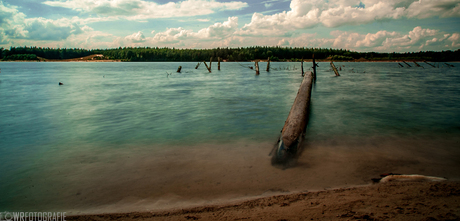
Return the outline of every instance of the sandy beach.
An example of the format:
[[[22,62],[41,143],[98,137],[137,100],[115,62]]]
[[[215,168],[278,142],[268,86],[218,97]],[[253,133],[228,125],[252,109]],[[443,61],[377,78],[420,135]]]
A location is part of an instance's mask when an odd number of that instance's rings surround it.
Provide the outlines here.
[[[191,208],[161,211],[122,213],[87,215],[69,216],[66,220],[460,220],[460,182],[397,182],[383,183],[358,187],[333,189],[313,192],[304,192],[260,198],[230,204],[210,205]]]

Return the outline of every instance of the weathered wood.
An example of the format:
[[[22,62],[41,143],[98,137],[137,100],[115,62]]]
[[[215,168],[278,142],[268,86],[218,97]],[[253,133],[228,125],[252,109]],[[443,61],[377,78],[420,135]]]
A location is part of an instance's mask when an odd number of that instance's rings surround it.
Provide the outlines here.
[[[336,67],[333,63],[332,60],[330,64],[332,68],[336,75],[336,76],[340,76],[340,75]]]
[[[179,66],[177,70],[177,72],[179,72],[180,74],[182,67],[183,66]]]
[[[266,71],[269,72],[270,68],[270,57],[268,57],[267,62],[267,67]]]
[[[200,62],[196,65],[195,69],[199,69],[198,68],[200,64]]]
[[[218,69],[220,72],[220,65],[221,59],[222,58],[218,57]]]
[[[316,81],[316,73],[317,75],[316,71],[316,67],[318,67],[317,63],[315,62],[315,58],[313,53],[312,57],[313,67],[313,79],[315,83]]]
[[[301,73],[303,77],[305,75],[303,66],[304,60],[302,57],[301,64]]]
[[[211,72],[210,66],[209,68],[205,61],[202,62],[205,64],[205,65],[208,71]]]
[[[426,61],[424,61],[425,63],[435,68],[435,66],[431,64]]]
[[[419,64],[414,61],[413,62],[417,67],[421,67]]]
[[[401,63],[397,63],[401,66],[399,67],[404,67]]]
[[[211,57],[210,60],[209,68],[209,72],[211,72],[211,69],[213,57]]]
[[[259,75],[260,74],[259,69],[258,61],[255,61],[255,63],[256,75]]]
[[[401,62],[405,63],[408,67],[410,67],[412,66],[407,63],[408,62],[403,61]]]
[[[284,126],[282,130],[280,140],[286,149],[293,147],[299,140],[304,133],[306,128],[307,123],[309,119],[309,108],[311,96],[312,82],[312,72],[306,72],[302,82],[299,88],[298,92]]]

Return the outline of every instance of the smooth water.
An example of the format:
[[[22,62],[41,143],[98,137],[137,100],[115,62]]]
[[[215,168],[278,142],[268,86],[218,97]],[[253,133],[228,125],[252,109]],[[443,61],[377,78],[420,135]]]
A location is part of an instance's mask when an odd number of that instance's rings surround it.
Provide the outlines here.
[[[269,154],[284,124],[302,79],[299,63],[272,62],[270,72],[265,72],[265,63],[260,63],[263,70],[258,77],[249,67],[254,63],[222,63],[220,72],[214,63],[212,74],[202,66],[195,70],[196,63],[110,63],[88,62],[69,63],[29,62],[1,62],[0,67],[0,211],[65,211],[78,213],[147,210],[216,202],[216,198],[232,199],[257,196],[281,187],[286,191],[365,184],[375,174],[386,172],[428,173],[459,180],[460,134],[460,64],[454,63],[455,67],[441,66],[437,69],[421,63],[422,67],[402,68],[396,63],[334,63],[341,68],[340,77],[335,77],[328,63],[319,63],[317,81],[312,90],[311,113],[306,136],[305,147],[295,167],[285,170],[271,166]],[[183,73],[175,72],[180,64]]]

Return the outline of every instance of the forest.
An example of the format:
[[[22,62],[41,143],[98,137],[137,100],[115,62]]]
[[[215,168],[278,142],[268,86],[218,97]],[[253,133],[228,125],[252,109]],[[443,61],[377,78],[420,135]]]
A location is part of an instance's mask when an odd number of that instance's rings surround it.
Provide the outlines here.
[[[265,60],[269,58],[272,61],[298,61],[302,59],[311,59],[313,55],[318,59],[324,59],[342,61],[351,61],[359,59],[364,59],[372,61],[387,60],[415,60],[438,61],[460,61],[460,49],[453,51],[428,51],[397,53],[359,52],[342,49],[322,48],[288,47],[275,47],[259,46],[240,48],[189,49],[183,49],[151,47],[122,47],[110,49],[94,49],[90,50],[77,48],[53,48],[31,47],[23,46],[25,47],[12,47],[9,49],[0,48],[0,59],[5,61],[8,60],[38,60],[42,61],[51,60],[63,60],[83,57],[96,54],[102,54],[104,59],[111,60],[132,61],[160,61],[164,62],[171,61],[208,61],[213,57],[215,61],[219,57],[224,60],[229,61],[248,61],[260,59]]]

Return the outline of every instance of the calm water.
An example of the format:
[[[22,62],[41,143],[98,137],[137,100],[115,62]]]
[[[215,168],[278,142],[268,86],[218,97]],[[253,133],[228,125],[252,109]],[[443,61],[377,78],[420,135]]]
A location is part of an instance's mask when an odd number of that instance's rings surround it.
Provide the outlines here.
[[[202,66],[195,71],[195,63],[16,63],[1,62],[0,67],[0,211],[37,211],[100,212],[146,210],[216,202],[216,198],[233,199],[260,195],[282,186],[288,191],[365,184],[374,173],[387,172],[428,173],[453,179],[460,179],[458,160],[460,156],[460,64],[454,63],[454,69],[443,65],[436,69],[421,63],[425,67],[400,68],[397,63],[335,63],[342,68],[341,77],[335,77],[328,63],[319,63],[318,78],[312,92],[311,118],[307,130],[307,139],[305,149],[296,167],[286,170],[272,167],[268,155],[284,123],[301,82],[300,63],[272,63],[270,72],[261,71],[260,77],[248,68],[252,63],[222,63],[220,72],[215,63],[211,74]],[[338,172],[346,173],[339,180],[332,177]],[[180,64],[183,73],[174,72]],[[300,178],[310,176],[310,182]],[[374,163],[364,159],[373,159]]]

